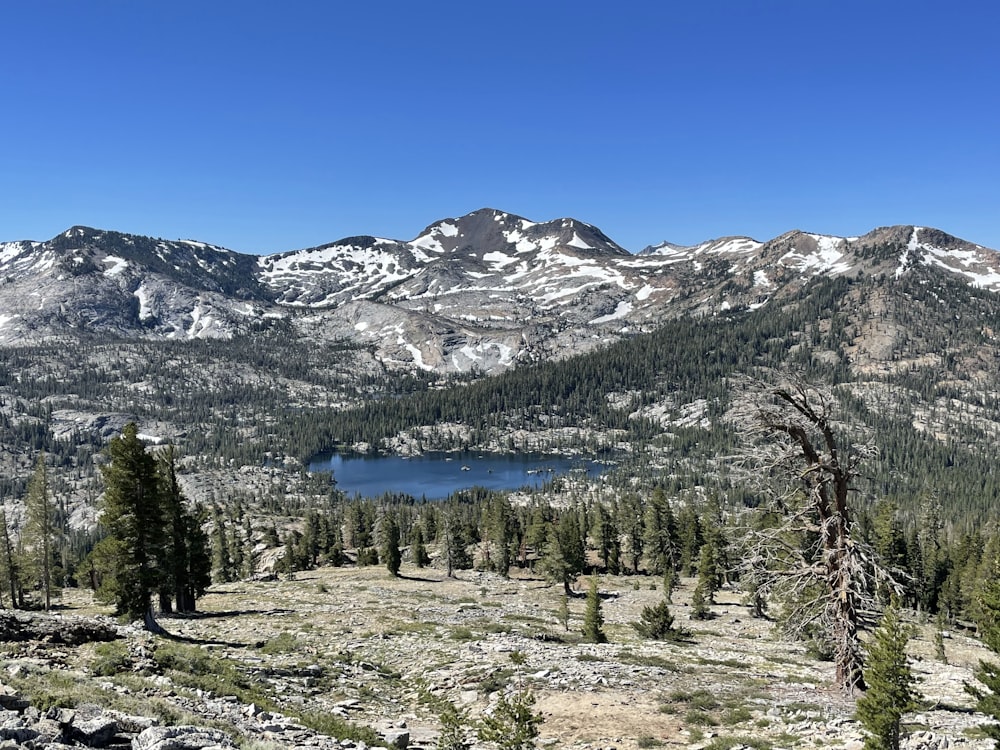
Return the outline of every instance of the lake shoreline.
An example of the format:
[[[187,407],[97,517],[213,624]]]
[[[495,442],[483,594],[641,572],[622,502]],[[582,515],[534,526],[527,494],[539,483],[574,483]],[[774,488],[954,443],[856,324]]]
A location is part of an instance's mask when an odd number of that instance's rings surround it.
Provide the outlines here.
[[[338,489],[351,496],[378,497],[388,494],[402,494],[429,500],[442,500],[456,492],[477,487],[488,490],[511,491],[522,489],[539,489],[554,478],[574,474],[594,478],[605,472],[611,464],[607,457],[595,458],[554,453],[499,453],[484,451],[430,451],[415,455],[355,455],[335,453],[321,454],[308,463],[309,472],[330,471]]]

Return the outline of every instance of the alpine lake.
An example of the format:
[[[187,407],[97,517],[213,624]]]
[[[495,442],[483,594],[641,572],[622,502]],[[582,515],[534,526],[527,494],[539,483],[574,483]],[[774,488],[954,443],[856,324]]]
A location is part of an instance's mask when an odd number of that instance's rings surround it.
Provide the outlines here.
[[[392,455],[384,456],[366,456],[327,454],[316,457],[308,466],[311,472],[331,471],[337,488],[349,497],[358,496],[374,498],[388,493],[409,495],[417,499],[442,500],[455,492],[476,487],[492,490],[514,490],[527,487],[538,488],[560,476],[570,475],[597,477],[610,467],[606,463],[574,457],[545,454],[509,454],[432,452],[410,457]]]

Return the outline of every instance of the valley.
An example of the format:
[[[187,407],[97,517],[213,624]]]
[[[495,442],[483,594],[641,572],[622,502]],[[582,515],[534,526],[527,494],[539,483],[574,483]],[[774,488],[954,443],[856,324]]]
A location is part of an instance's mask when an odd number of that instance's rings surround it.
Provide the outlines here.
[[[274,716],[301,716],[305,705],[382,730],[405,721],[416,746],[434,745],[443,700],[479,716],[515,683],[531,686],[543,717],[541,744],[571,747],[860,747],[852,700],[836,693],[820,634],[789,640],[780,598],[764,619],[753,614],[752,544],[806,492],[768,463],[753,409],[782,382],[814,383],[847,458],[864,458],[852,486],[853,540],[894,572],[915,633],[909,647],[923,697],[911,721],[914,746],[978,746],[981,720],[961,687],[987,652],[973,637],[999,545],[994,441],[1000,432],[1000,267],[996,253],[926,227],[886,227],[850,239],[791,232],[767,242],[731,237],[687,247],[662,244],[632,256],[593,226],[570,218],[539,223],[490,209],[434,223],[411,242],[361,237],[259,259],[194,241],[170,241],[77,227],[49,241],[0,244],[0,497],[10,540],[28,539],[28,484],[41,455],[55,509],[56,560],[65,614],[111,610],[85,587],[106,573],[95,551],[107,532],[100,523],[108,442],[133,422],[152,455],[176,447],[178,488],[211,542],[211,583],[194,614],[169,614],[162,622],[181,641],[174,659],[192,663],[199,652],[221,659],[211,669],[254,675]],[[240,742],[286,742],[260,734],[251,694],[233,700],[145,658],[162,642],[129,630],[111,686],[107,702],[141,714],[145,695],[167,721],[240,722]],[[473,455],[492,465],[600,461],[599,472],[554,474],[535,486],[484,487],[473,481],[421,490],[421,477],[365,493],[347,485],[345,461],[395,462],[402,477],[425,459],[475,474]],[[43,646],[11,646],[11,685],[30,695],[63,666],[76,691],[90,691],[99,648],[49,654]],[[666,569],[680,576],[673,611],[691,641],[662,643],[639,639],[630,623],[663,596]],[[579,635],[587,573],[600,580],[610,643],[584,645]],[[710,620],[690,616],[703,577],[719,585]],[[401,578],[385,571],[390,526],[403,559]],[[572,628],[560,626],[560,583],[582,596],[567,598]],[[330,742],[296,723],[296,742],[324,747]],[[947,663],[939,660],[932,643],[940,632],[949,633]],[[21,578],[27,608],[38,606],[38,589]],[[878,613],[865,609],[859,618],[868,638]],[[796,532],[794,547],[809,549],[810,534]],[[333,452],[332,474],[313,460]],[[422,545],[431,567],[416,567]]]

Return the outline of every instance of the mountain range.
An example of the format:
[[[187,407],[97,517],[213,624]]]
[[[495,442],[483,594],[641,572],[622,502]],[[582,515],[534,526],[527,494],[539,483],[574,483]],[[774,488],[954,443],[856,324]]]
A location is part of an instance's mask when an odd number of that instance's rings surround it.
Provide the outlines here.
[[[856,306],[859,331],[855,365],[881,366],[892,359],[898,326],[887,312],[894,290],[917,279],[923,285],[949,282],[954,289],[1000,291],[1000,254],[932,228],[901,226],[879,228],[859,237],[837,237],[792,231],[764,243],[747,237],[725,237],[686,247],[664,242],[632,255],[592,225],[570,218],[538,223],[494,209],[481,209],[458,218],[435,221],[410,242],[361,235],[303,250],[263,256],[247,255],[193,240],[172,241],[76,226],[48,241],[0,242],[0,345],[19,345],[77,337],[141,339],[213,339],[248,334],[283,320],[301,337],[326,342],[349,342],[368,348],[385,366],[435,371],[496,373],[514,365],[587,351],[625,336],[655,329],[664,320],[683,315],[730,315],[788,303],[817,276],[867,281]]]

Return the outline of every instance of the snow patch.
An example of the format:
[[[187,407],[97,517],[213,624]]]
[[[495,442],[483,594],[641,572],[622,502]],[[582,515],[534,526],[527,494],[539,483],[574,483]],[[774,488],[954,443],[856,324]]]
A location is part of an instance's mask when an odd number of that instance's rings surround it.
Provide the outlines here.
[[[17,242],[0,243],[0,264],[5,264],[17,257],[25,250],[24,244]],[[28,250],[36,249],[37,243],[28,244]]]
[[[900,257],[898,266],[893,276],[898,279],[902,276],[908,266],[916,259],[916,255],[919,249],[918,228],[914,227],[907,245]]]
[[[144,284],[139,286],[133,294],[139,300],[139,317],[140,321],[145,321],[155,316],[150,305],[150,298]]]
[[[923,259],[928,265],[935,265],[952,272],[967,277],[972,285],[981,288],[995,288],[1000,286],[1000,272],[988,268],[985,273],[967,268],[973,263],[981,263],[981,258],[973,251],[956,251],[950,252],[934,247],[924,246],[926,252]],[[956,261],[966,268],[958,268],[952,264],[945,262],[946,259]]]
[[[592,325],[599,324],[623,318],[632,312],[633,308],[629,301],[623,300],[618,303],[614,312],[594,319],[588,322]]]
[[[435,236],[436,232],[432,231],[431,233],[421,236],[409,243],[412,248],[421,251],[439,254],[444,253],[444,247]],[[426,254],[420,253],[414,253],[414,256],[421,261],[426,261],[430,259]]]
[[[128,262],[123,258],[112,255],[108,255],[103,260],[103,262],[112,264],[112,266],[104,271],[104,275],[108,277],[114,277],[120,275],[128,266]]]
[[[793,250],[783,255],[779,262],[803,271],[811,271],[814,276],[821,273],[838,274],[845,273],[850,270],[851,265],[844,260],[844,254],[841,249],[844,241],[840,238],[821,235],[808,235],[816,241],[816,251],[812,253],[803,253]]]
[[[572,239],[566,243],[569,246],[574,247],[579,249],[590,250],[594,249],[593,247],[580,238],[578,234],[574,231]]]
[[[497,271],[509,265],[518,261],[518,259],[498,251],[495,251],[484,254],[483,259],[486,262],[491,264]]]
[[[423,355],[420,349],[404,340],[402,336],[398,336],[397,343],[402,346],[410,353],[415,365],[424,370],[434,370],[433,366],[424,363],[423,359]]]

